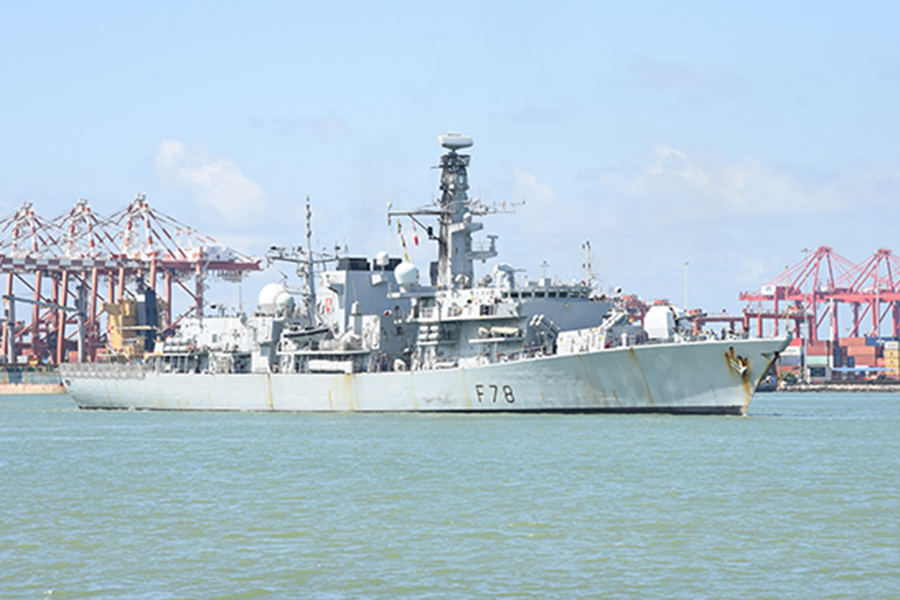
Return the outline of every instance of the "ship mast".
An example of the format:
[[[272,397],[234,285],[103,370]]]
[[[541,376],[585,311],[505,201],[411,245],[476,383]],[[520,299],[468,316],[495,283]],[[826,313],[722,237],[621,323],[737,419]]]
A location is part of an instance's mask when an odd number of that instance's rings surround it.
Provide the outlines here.
[[[307,308],[307,318],[310,326],[314,326],[316,296],[315,291],[314,264],[311,242],[312,237],[311,224],[311,208],[309,195],[306,196],[306,229],[307,255],[309,259],[306,263],[306,272],[303,297]]]
[[[499,206],[484,206],[480,199],[470,199],[467,194],[468,186],[467,168],[470,162],[470,155],[461,154],[457,151],[474,145],[471,138],[457,133],[448,133],[439,137],[440,144],[449,151],[441,157],[440,200],[428,207],[406,211],[388,211],[388,217],[403,216],[438,216],[439,232],[435,238],[430,227],[426,228],[430,238],[438,241],[437,286],[444,289],[456,287],[471,288],[474,280],[474,260],[485,260],[497,256],[495,242],[496,236],[490,236],[489,248],[483,249],[472,249],[472,233],[483,228],[483,223],[472,218],[498,212],[511,212],[505,202]]]
[[[316,326],[318,321],[316,310],[315,265],[331,262],[338,260],[338,247],[335,248],[335,254],[330,254],[313,252],[312,246],[311,211],[310,197],[307,195],[305,212],[306,226],[306,251],[301,245],[293,248],[274,246],[269,249],[266,254],[267,263],[271,264],[275,261],[291,262],[297,265],[297,275],[305,280],[301,295],[306,306],[307,320],[310,327]]]
[[[595,280],[599,282],[597,274],[592,271],[592,250],[591,243],[588,239],[582,246],[582,248],[585,252],[585,261],[582,266],[585,270],[585,284],[589,287],[593,289]]]

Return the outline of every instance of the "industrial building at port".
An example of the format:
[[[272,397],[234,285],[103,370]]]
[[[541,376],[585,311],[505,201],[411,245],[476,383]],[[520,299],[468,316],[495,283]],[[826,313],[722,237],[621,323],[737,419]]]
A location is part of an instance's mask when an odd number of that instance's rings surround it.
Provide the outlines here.
[[[96,214],[82,198],[70,210],[46,221],[27,203],[0,223],[0,272],[5,278],[1,363],[9,365],[55,365],[64,362],[100,360],[110,352],[133,357],[148,339],[173,331],[184,316],[204,313],[204,292],[210,279],[236,282],[261,269],[261,261],[222,246],[213,239],[153,209],[142,195],[108,218]],[[742,292],[738,298],[747,304],[740,314],[707,313],[698,308],[686,311],[698,336],[725,327],[737,336],[760,337],[790,333],[795,338],[776,366],[781,378],[811,381],[886,378],[900,379],[900,280],[900,263],[890,250],[882,249],[856,264],[823,245],[753,292]],[[633,320],[642,322],[649,306],[634,295],[624,298]],[[179,291],[187,296],[188,309],[180,315],[172,314],[173,293]]]

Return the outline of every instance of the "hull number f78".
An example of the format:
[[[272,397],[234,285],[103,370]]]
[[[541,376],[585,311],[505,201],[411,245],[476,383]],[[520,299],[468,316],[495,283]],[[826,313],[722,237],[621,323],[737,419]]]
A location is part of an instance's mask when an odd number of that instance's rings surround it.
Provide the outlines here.
[[[497,403],[499,399],[511,404],[515,402],[515,398],[513,390],[511,386],[507,385],[500,386],[492,384],[490,385],[476,384],[475,389],[476,395],[479,403]]]

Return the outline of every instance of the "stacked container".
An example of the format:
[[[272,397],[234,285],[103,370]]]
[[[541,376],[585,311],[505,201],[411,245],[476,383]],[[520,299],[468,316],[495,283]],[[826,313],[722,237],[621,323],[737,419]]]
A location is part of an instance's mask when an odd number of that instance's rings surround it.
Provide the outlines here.
[[[893,377],[900,377],[900,342],[896,341],[886,341],[884,344],[884,367],[888,369],[886,374]]]
[[[810,381],[819,381],[826,380],[831,378],[831,370],[829,362],[830,344],[826,341],[819,341],[815,342],[810,342],[806,349],[806,378]]]
[[[855,367],[877,367],[877,360],[881,355],[881,347],[874,344],[877,338],[860,338],[841,338],[841,345],[845,347],[847,355],[854,358]]]

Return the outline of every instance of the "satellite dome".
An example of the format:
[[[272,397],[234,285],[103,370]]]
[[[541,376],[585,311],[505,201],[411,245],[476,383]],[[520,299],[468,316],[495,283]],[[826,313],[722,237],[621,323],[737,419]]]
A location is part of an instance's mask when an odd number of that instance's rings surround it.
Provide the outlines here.
[[[258,297],[258,307],[261,312],[267,315],[274,315],[278,307],[277,302],[279,295],[286,293],[285,287],[279,283],[269,283],[260,290]]]
[[[385,251],[381,251],[376,254],[375,260],[375,264],[380,267],[384,267],[388,266],[389,262],[389,254]]]
[[[418,280],[419,273],[417,267],[411,263],[405,261],[402,262],[395,268],[394,273],[396,280],[401,287],[408,287],[415,284]]]
[[[292,312],[295,306],[295,301],[293,296],[285,291],[280,293],[279,293],[275,300],[276,312],[284,314]]]

